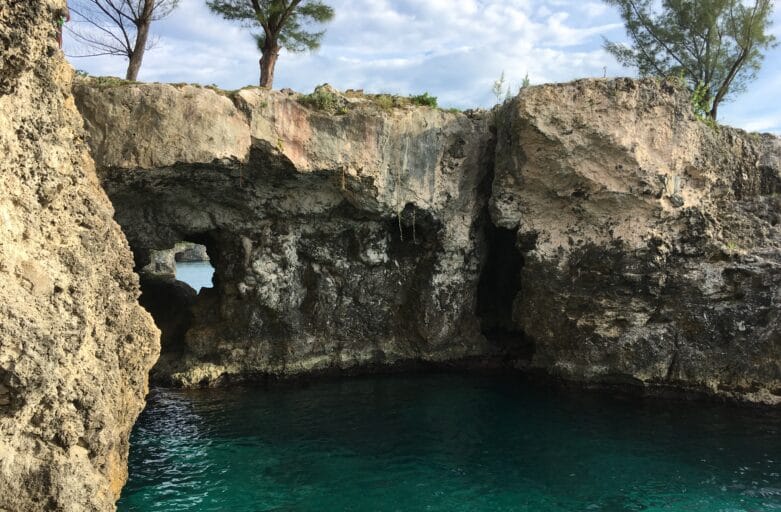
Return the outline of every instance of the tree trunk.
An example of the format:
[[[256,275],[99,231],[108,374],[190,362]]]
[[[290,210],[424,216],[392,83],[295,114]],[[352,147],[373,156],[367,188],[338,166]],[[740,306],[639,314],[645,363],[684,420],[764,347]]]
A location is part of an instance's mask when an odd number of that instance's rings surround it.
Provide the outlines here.
[[[145,0],[144,8],[142,12],[141,17],[138,21],[136,38],[133,50],[130,56],[126,76],[126,80],[132,81],[136,81],[144,56],[148,40],[150,26],[154,9],[154,0]]]
[[[714,102],[711,109],[709,113],[710,118],[714,120],[714,121],[717,120],[718,110],[719,103],[715,101]]]
[[[273,85],[275,67],[279,54],[279,47],[274,46],[268,49],[263,49],[261,58],[259,62],[260,68],[260,86],[271,89]]]

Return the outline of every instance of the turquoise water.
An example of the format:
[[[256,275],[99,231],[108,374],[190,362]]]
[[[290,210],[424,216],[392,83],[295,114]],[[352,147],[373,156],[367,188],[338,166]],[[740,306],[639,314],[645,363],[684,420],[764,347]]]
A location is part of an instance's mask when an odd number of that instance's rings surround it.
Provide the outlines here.
[[[745,512],[781,510],[781,415],[777,412],[702,403],[613,398],[594,394],[557,391],[533,386],[516,377],[437,376],[383,377],[313,383],[307,386],[186,392],[154,389],[131,438],[130,479],[119,505],[120,511],[362,511],[629,511]]]
[[[202,288],[210,288],[213,286],[212,281],[214,269],[209,261],[204,262],[176,262],[176,279],[184,282],[190,285],[197,293]]]

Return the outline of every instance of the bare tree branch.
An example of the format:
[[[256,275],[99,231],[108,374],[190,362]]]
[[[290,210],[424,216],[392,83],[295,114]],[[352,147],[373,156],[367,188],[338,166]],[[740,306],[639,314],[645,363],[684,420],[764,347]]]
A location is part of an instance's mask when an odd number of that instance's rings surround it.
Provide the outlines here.
[[[67,28],[78,48],[70,56],[77,58],[105,55],[123,56],[129,60],[127,78],[135,80],[146,50],[151,48],[157,40],[153,35],[150,39],[150,27],[153,21],[161,19],[170,14],[178,5],[180,0],[71,0],[71,11],[74,15],[73,23]]]

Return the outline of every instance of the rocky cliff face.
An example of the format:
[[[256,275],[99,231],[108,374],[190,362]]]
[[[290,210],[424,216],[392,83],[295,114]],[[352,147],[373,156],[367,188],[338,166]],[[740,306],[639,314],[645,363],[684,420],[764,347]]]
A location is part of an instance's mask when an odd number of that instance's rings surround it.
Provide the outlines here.
[[[100,162],[103,183],[117,209],[117,217],[134,248],[140,269],[149,263],[152,251],[169,248],[181,240],[205,244],[216,271],[214,289],[201,293],[194,306],[194,321],[183,340],[169,340],[155,375],[179,384],[195,385],[268,374],[282,375],[418,361],[452,361],[496,352],[481,334],[474,306],[484,244],[481,225],[487,221],[487,196],[492,156],[487,119],[412,107],[386,109],[370,99],[339,97],[343,114],[333,115],[303,106],[297,96],[248,88],[229,97],[209,89],[163,85],[133,85],[101,87],[89,82],[75,88],[96,157]],[[160,281],[149,286],[150,293],[160,294]]]
[[[138,269],[150,264],[152,250],[169,249],[182,240],[206,244],[216,270],[215,286],[182,309],[193,318],[158,366],[157,375],[183,385],[210,384],[230,376],[241,378],[410,362],[497,358],[576,380],[694,389],[766,403],[781,402],[779,294],[779,140],[727,129],[713,130],[691,116],[686,94],[673,84],[653,81],[592,80],[530,88],[493,113],[454,114],[414,106],[391,107],[375,98],[336,95],[337,114],[308,107],[299,95],[248,89],[229,94],[190,86],[81,83],[75,90],[102,178],[136,255]]]
[[[55,45],[53,20],[64,1],[12,2],[0,1],[0,217],[0,510],[14,512],[56,510],[79,511],[111,511],[125,480],[129,432],[144,403],[148,371],[158,354],[158,334],[150,316],[138,305],[138,282],[127,243],[112,216],[113,210],[95,175],[93,163],[81,138],[82,122],[69,91],[72,72]]]
[[[567,378],[590,382],[622,382],[707,390],[713,393],[769,403],[781,403],[781,177],[778,162],[780,143],[776,137],[752,135],[725,127],[715,130],[692,118],[687,96],[669,82],[618,80],[577,82],[527,90],[503,109],[499,123],[496,171],[491,205],[492,218],[498,225],[517,230],[525,262],[522,274],[523,290],[514,306],[514,317],[536,346],[533,365]]]

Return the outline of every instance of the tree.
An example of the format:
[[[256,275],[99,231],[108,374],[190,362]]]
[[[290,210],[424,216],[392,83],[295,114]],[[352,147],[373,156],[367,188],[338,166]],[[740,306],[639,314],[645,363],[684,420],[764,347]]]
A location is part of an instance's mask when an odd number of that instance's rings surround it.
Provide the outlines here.
[[[144,57],[145,51],[151,47],[149,36],[152,22],[167,17],[177,6],[180,0],[71,0],[70,7],[73,24],[69,27],[69,31],[77,42],[86,47],[86,51],[72,57],[87,57],[103,55],[113,55],[126,57],[129,61],[126,76],[126,80],[136,80]]]
[[[334,15],[334,9],[318,0],[207,0],[208,7],[214,12],[229,20],[241,22],[250,28],[262,28],[262,33],[255,35],[261,55],[259,63],[260,69],[260,86],[272,88],[275,68],[281,47],[293,52],[313,51],[319,47],[325,31],[312,31],[308,28],[313,24],[321,24],[330,21]]]
[[[606,40],[604,47],[624,66],[637,67],[641,76],[682,76],[692,91],[699,90],[708,114],[714,121],[717,117],[719,105],[726,99],[745,90],[747,84],[754,79],[762,63],[764,51],[774,45],[775,38],[766,32],[772,23],[773,0],[753,0],[753,4],[743,0],[662,0],[658,10],[659,0],[604,0],[619,8],[632,47]]]

